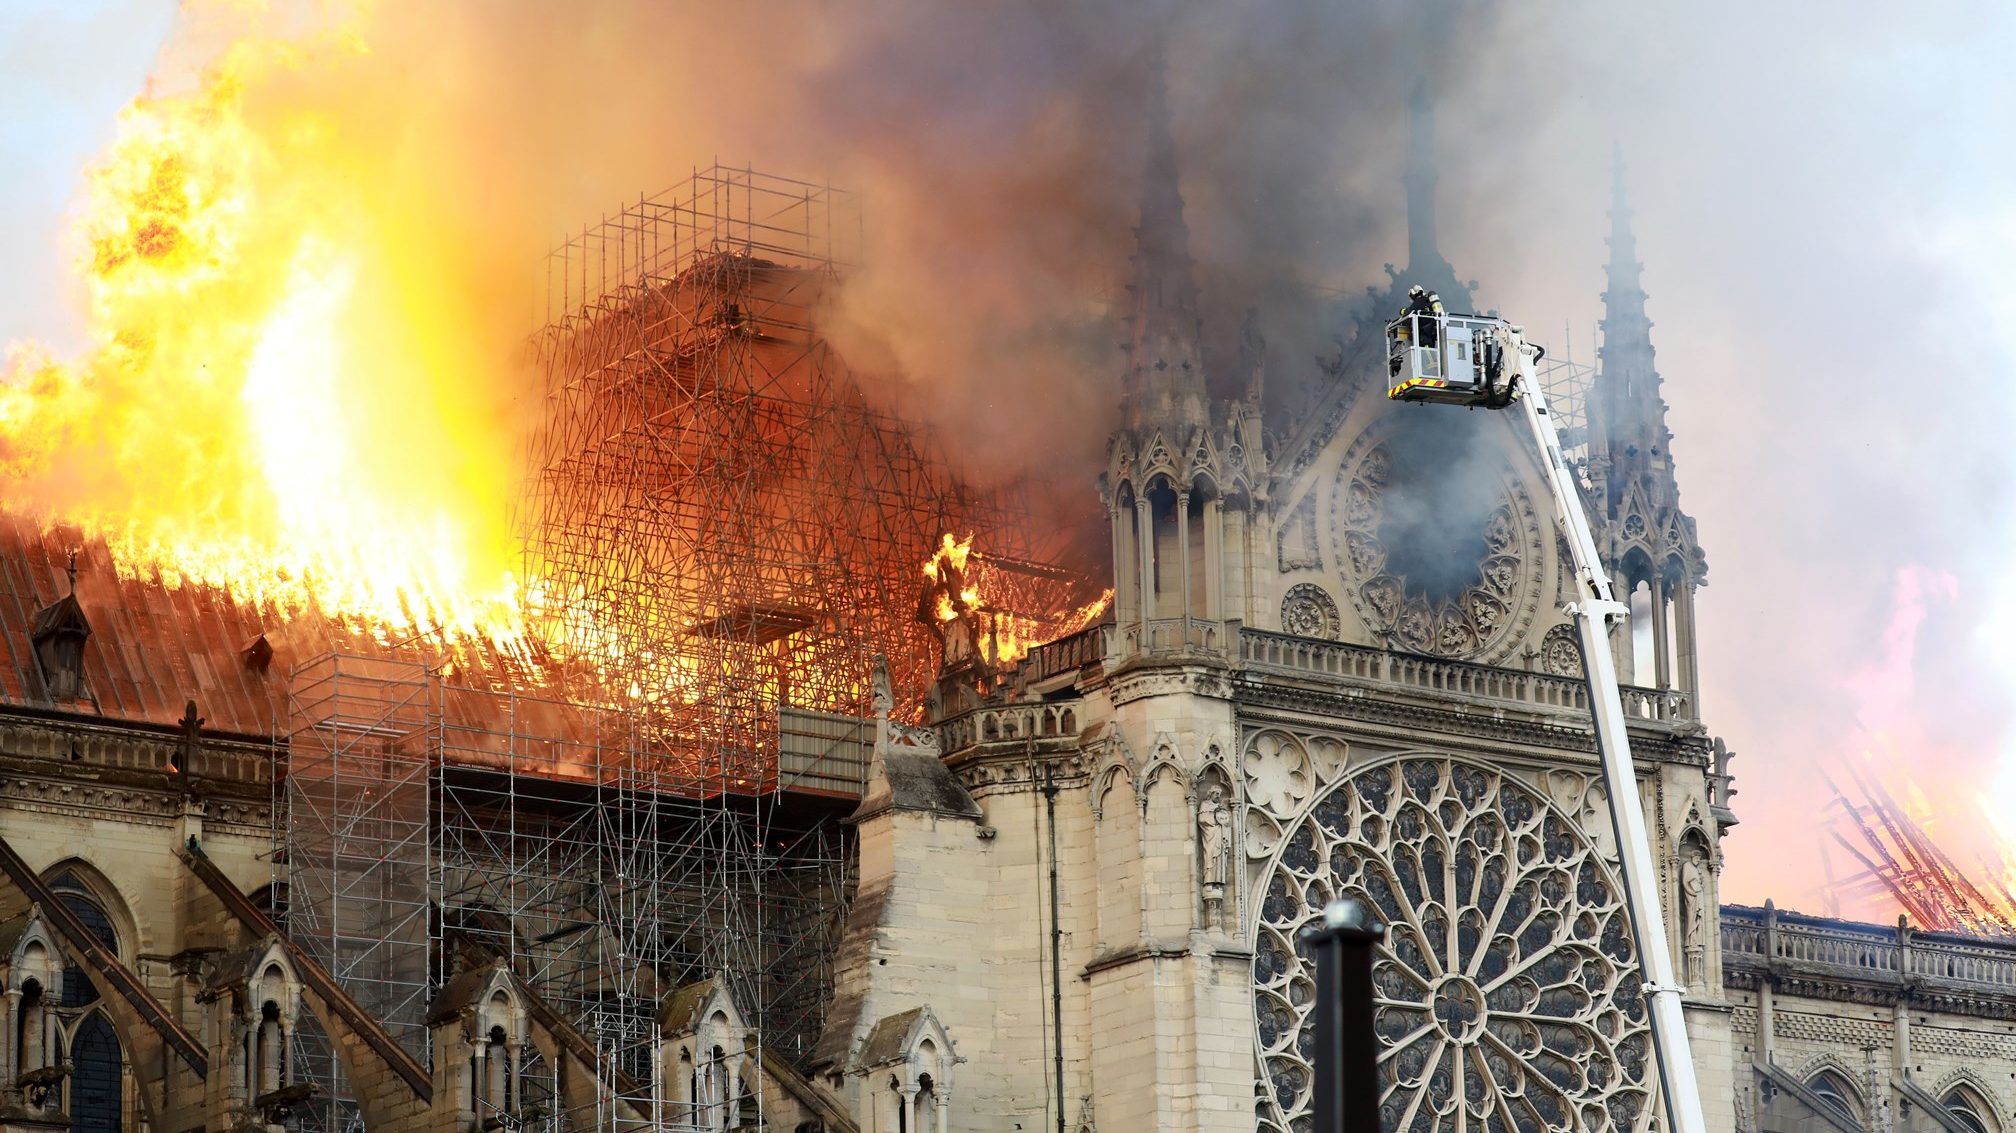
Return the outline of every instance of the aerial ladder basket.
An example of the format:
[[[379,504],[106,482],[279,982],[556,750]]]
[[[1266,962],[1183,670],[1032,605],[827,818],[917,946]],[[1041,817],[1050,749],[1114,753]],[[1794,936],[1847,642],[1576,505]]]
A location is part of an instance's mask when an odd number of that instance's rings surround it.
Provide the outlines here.
[[[1519,395],[1516,354],[1517,329],[1496,317],[1408,310],[1386,326],[1390,399],[1412,402],[1462,405],[1468,407],[1503,408]]]

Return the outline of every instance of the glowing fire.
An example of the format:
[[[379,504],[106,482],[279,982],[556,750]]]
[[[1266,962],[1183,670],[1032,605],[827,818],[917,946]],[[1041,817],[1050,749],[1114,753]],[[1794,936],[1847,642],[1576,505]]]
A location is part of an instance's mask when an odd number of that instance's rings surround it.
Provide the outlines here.
[[[88,174],[75,232],[91,347],[73,360],[16,344],[0,368],[0,486],[11,509],[107,540],[121,575],[224,588],[240,599],[287,613],[311,607],[358,626],[517,641],[522,625],[507,512],[515,445],[474,392],[503,386],[496,359],[484,356],[461,288],[397,202],[377,164],[390,160],[351,124],[283,101],[250,105],[247,88],[363,50],[353,38],[337,34],[307,42],[238,41],[193,92],[138,98],[121,115],[115,140]]]
[[[939,622],[950,622],[962,614],[978,610],[982,604],[978,587],[966,579],[966,570],[974,539],[971,535],[962,541],[949,532],[942,536],[940,545],[932,557],[923,564],[923,573],[935,586],[935,616]]]
[[[950,533],[942,535],[938,548],[921,569],[931,585],[927,592],[932,613],[942,632],[963,618],[970,624],[975,648],[987,662],[1003,666],[1023,659],[1035,645],[1077,633],[1098,622],[1113,600],[1110,588],[1091,601],[1066,610],[1041,616],[1020,612],[982,598],[990,583],[1006,584],[1009,569],[991,569],[988,557],[973,550],[974,536],[961,540]]]

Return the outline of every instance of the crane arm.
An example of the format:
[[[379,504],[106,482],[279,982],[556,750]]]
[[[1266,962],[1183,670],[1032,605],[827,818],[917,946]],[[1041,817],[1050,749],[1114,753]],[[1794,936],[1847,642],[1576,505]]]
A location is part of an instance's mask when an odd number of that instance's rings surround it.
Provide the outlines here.
[[[1608,626],[1629,612],[1617,599],[1604,570],[1572,468],[1568,464],[1535,370],[1539,349],[1525,342],[1517,329],[1501,323],[1507,352],[1522,390],[1506,392],[1523,403],[1523,415],[1540,452],[1557,519],[1571,555],[1578,597],[1565,608],[1577,625],[1605,785],[1616,834],[1630,917],[1646,988],[1663,1093],[1675,1133],[1706,1133],[1700,1094],[1660,897],[1656,871],[1640,796]]]

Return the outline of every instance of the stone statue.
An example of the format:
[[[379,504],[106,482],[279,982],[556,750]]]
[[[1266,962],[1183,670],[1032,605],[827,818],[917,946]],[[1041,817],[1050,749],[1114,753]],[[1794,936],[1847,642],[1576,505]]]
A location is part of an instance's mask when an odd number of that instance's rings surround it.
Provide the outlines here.
[[[1216,907],[1224,899],[1230,863],[1232,813],[1221,786],[1213,785],[1199,809],[1198,830],[1202,870],[1202,891],[1208,907],[1215,913]]]
[[[872,704],[875,715],[886,719],[893,710],[894,706],[892,683],[886,656],[879,653],[874,656],[872,672]]]
[[[1680,916],[1682,927],[1685,980],[1690,986],[1699,987],[1706,982],[1706,958],[1709,899],[1706,861],[1695,853],[1683,856],[1680,874]]]

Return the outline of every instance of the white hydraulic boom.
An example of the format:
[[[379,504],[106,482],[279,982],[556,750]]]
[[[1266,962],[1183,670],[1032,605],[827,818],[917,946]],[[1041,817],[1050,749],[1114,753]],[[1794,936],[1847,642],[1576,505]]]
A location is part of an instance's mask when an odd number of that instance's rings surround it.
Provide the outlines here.
[[[1579,598],[1565,608],[1577,625],[1606,790],[1617,837],[1628,906],[1648,1001],[1664,1099],[1674,1133],[1706,1133],[1697,1080],[1662,909],[1609,636],[1609,625],[1629,612],[1616,598],[1600,561],[1590,524],[1535,372],[1541,350],[1525,341],[1519,328],[1500,318],[1421,311],[1406,314],[1389,325],[1390,399],[1502,409],[1519,403],[1542,459],[1558,523],[1572,556]]]

